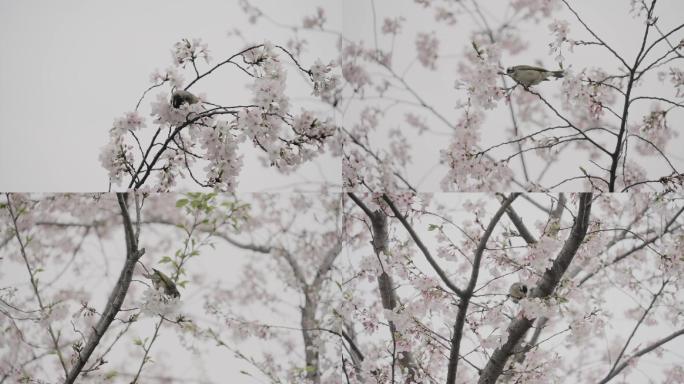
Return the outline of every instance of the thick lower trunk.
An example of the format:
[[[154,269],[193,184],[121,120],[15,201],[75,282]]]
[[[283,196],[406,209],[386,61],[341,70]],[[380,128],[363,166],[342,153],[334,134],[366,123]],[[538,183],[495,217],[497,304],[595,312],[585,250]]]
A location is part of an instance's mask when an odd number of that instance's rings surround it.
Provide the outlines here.
[[[125,194],[117,194],[117,198],[122,212],[127,250],[126,260],[118,278],[117,282],[110,295],[105,308],[98,322],[90,334],[88,341],[80,352],[64,382],[66,384],[74,383],[116,316],[120,310],[129,288],[136,263],[144,253],[144,249],[138,249],[137,242],[133,229],[126,202]]]
[[[459,356],[461,341],[470,298],[461,298],[461,301],[458,306],[458,312],[456,321],[454,325],[453,334],[450,344],[450,354],[448,366],[447,379],[446,384],[454,384],[456,381],[457,367]]]
[[[583,193],[580,197],[578,212],[571,232],[563,247],[555,259],[551,267],[547,269],[531,291],[531,298],[541,298],[548,297],[553,292],[568,268],[587,234],[593,196],[589,193]],[[504,345],[496,349],[482,371],[478,384],[494,384],[502,374],[509,358],[515,354],[521,340],[532,326],[534,319],[528,319],[524,317],[519,317],[512,321],[508,328],[508,338]]]
[[[301,310],[302,314],[301,321],[302,332],[305,350],[306,378],[308,383],[316,384],[320,384],[321,379],[319,363],[318,338],[318,332],[316,329],[318,325],[315,318],[317,306],[315,299],[312,299],[309,292],[307,292],[304,306]]]
[[[386,253],[388,240],[388,230],[387,217],[382,211],[378,210],[370,217],[373,229],[373,246],[378,258],[382,259],[382,255]],[[382,303],[384,309],[393,310],[397,304],[397,297],[393,287],[392,277],[384,271],[377,278]],[[416,383],[416,379],[418,372],[413,355],[408,350],[399,354],[398,361],[400,367],[405,373],[406,377],[405,384]],[[396,333],[396,326],[391,320],[389,323],[390,331],[394,337],[402,335]]]

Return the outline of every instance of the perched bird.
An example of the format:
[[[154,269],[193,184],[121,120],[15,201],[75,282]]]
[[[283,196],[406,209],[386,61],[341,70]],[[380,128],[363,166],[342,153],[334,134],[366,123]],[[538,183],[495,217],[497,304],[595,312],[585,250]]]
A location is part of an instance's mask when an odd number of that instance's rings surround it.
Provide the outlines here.
[[[547,81],[550,76],[557,78],[561,78],[565,75],[563,70],[554,71],[550,71],[543,68],[525,65],[519,65],[507,68],[506,73],[517,82],[527,88],[533,85],[539,84],[543,81]]]
[[[176,298],[180,297],[180,294],[175,284],[172,279],[162,272],[158,270],[153,268],[153,274],[147,276],[151,279],[151,280],[155,289],[163,291],[165,295]]]
[[[509,290],[509,295],[514,303],[518,303],[519,301],[527,296],[528,288],[525,284],[518,282],[512,284]]]
[[[178,90],[172,93],[171,103],[174,108],[178,108],[185,103],[192,104],[199,102],[199,98],[187,91],[183,90]]]

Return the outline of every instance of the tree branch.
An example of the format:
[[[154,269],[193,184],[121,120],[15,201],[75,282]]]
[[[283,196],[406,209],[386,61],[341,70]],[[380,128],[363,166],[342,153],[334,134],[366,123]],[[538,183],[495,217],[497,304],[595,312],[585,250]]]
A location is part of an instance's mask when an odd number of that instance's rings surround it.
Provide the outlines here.
[[[398,210],[389,197],[385,194],[383,194],[383,199],[388,205],[394,214],[395,216],[409,233],[412,238],[427,260],[445,284],[449,288],[460,297],[464,297],[464,292],[453,283],[439,265],[433,257],[418,235],[416,233],[410,224]]]
[[[10,193],[6,194],[8,211],[12,220],[14,234],[19,244],[22,258],[28,271],[32,288],[39,305],[41,313],[41,317],[45,317],[49,315],[39,293],[38,284],[35,273],[31,267],[27,256],[24,241],[21,237],[17,221],[19,213],[15,213],[13,208]],[[68,375],[68,369],[59,345],[57,337],[51,325],[48,322],[48,333],[52,342],[61,365],[64,371],[65,375]]]
[[[578,212],[571,232],[563,247],[555,259],[551,267],[547,269],[530,293],[530,297],[544,298],[549,296],[557,286],[583,241],[586,235],[588,227],[592,202],[592,195],[584,192],[580,197]],[[508,330],[509,335],[505,344],[495,350],[482,372],[478,384],[494,384],[502,373],[507,360],[513,355],[514,351],[520,340],[532,326],[533,320],[521,316],[511,321]]]
[[[127,194],[123,193],[117,193],[117,198],[121,212],[125,236],[126,248],[126,259],[117,282],[110,295],[102,315],[90,335],[86,344],[79,353],[77,358],[66,379],[65,384],[73,384],[97,346],[117,314],[120,310],[131,282],[135,266],[144,253],[144,249],[138,249],[138,245],[133,226],[128,210],[127,203]]]
[[[615,264],[626,258],[630,255],[644,248],[645,248],[659,239],[671,229],[680,228],[680,226],[673,226],[679,216],[681,216],[684,212],[684,207],[682,207],[666,224],[661,234],[652,237],[645,240],[640,244],[621,254],[608,263],[602,266],[598,269],[592,272],[590,272],[579,281],[578,287],[580,287],[600,271],[605,268]]]
[[[458,311],[456,320],[454,324],[450,348],[450,353],[446,384],[455,384],[462,336],[469,304],[478,280],[481,260],[485,250],[488,241],[497,225],[504,214],[519,194],[512,194],[502,202],[498,210],[490,221],[475,251],[472,270],[468,285],[458,305]]]
[[[353,193],[349,193],[350,198],[367,214],[371,222],[373,238],[372,244],[379,261],[381,261],[381,255],[387,253],[388,240],[388,227],[387,216],[381,209],[373,212],[359,199]],[[391,276],[386,272],[381,263],[382,272],[377,278],[382,304],[384,309],[391,310],[395,309],[398,301]],[[398,360],[400,366],[407,371],[406,383],[414,383],[418,372],[418,368],[412,353],[406,350]],[[394,322],[389,320],[389,326],[393,342],[396,342],[396,337],[402,335],[398,332]],[[395,355],[393,354],[393,363],[395,360]],[[394,363],[392,368],[394,370]]]
[[[670,341],[684,334],[684,328],[673,333],[668,336],[657,341],[651,344],[651,345],[636,352],[625,361],[619,365],[613,370],[612,374],[602,380],[599,384],[603,384],[607,383],[620,373],[624,369],[627,367],[632,359],[642,356],[648,353]]]
[[[610,370],[604,379],[610,377],[615,370],[617,366],[637,331],[640,326],[655,304],[658,298],[661,294],[666,286],[668,282],[667,280],[662,283],[660,290],[657,293],[653,295],[651,302],[633,328],[630,334],[617,357],[616,358],[614,363]]]
[[[519,345],[515,350],[519,350],[521,351],[517,358],[517,363],[523,363],[528,353],[531,349],[531,347],[536,345],[543,329],[548,321],[548,318],[543,316],[537,319],[535,329],[532,336],[527,344],[528,348],[522,348],[524,338],[521,338]],[[564,194],[559,194],[558,203],[555,209],[550,214],[550,220],[551,225],[557,225],[560,221],[563,211],[565,208],[566,199]],[[552,232],[550,234],[555,237],[557,233],[557,229],[552,228]]]

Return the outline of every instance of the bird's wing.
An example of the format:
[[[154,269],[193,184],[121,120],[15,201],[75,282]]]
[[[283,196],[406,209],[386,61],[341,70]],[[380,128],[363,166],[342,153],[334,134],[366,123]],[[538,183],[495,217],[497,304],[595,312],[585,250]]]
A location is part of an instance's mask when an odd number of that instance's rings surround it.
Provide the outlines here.
[[[166,275],[162,272],[158,270],[154,269],[153,269],[158,275],[162,281],[163,281],[166,286],[171,286],[175,285],[171,279]]]
[[[541,72],[551,72],[544,68],[526,65],[517,65],[519,66],[515,66],[514,69],[523,70],[531,70]]]

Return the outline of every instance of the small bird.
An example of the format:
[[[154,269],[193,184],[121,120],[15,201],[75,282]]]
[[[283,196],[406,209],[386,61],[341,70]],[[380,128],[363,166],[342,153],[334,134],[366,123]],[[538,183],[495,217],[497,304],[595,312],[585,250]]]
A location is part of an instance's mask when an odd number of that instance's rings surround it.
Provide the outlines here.
[[[176,298],[180,297],[180,294],[175,284],[172,279],[162,272],[158,270],[153,268],[153,274],[146,276],[152,280],[153,285],[156,290],[162,290],[165,295]]]
[[[514,303],[518,303],[519,301],[527,296],[528,288],[525,284],[518,282],[512,284],[509,290],[509,295]]]
[[[550,76],[557,78],[561,78],[565,75],[563,70],[554,71],[550,71],[543,68],[525,65],[519,65],[507,68],[506,73],[517,82],[527,88],[533,85],[537,85],[543,81],[547,81]]]
[[[171,103],[174,108],[178,108],[185,103],[192,104],[199,102],[199,98],[187,91],[183,90],[176,90],[172,95]]]

